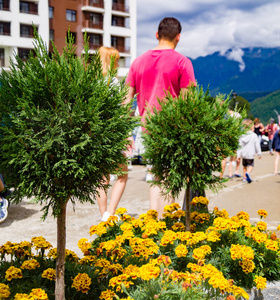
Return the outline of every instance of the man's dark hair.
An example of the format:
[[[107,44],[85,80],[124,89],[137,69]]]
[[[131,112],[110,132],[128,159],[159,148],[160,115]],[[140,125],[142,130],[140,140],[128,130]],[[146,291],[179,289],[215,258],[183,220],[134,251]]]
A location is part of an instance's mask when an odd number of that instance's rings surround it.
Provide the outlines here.
[[[181,33],[182,28],[180,22],[176,19],[172,17],[165,17],[159,24],[158,29],[158,33],[159,39],[166,39],[170,41],[174,40],[177,34]]]

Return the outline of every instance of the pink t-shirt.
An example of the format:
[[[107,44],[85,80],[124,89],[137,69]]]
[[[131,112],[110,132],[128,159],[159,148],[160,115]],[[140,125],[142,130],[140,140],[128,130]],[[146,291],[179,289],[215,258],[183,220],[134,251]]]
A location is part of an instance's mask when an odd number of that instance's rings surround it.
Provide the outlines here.
[[[162,50],[150,50],[135,59],[130,68],[126,81],[128,85],[135,88],[140,116],[145,115],[146,108],[148,107],[155,106],[158,110],[160,106],[157,99],[163,99],[168,91],[173,97],[177,97],[180,93],[181,88],[185,88],[193,84],[195,85],[195,78],[192,64],[189,59],[172,49],[166,49]]]

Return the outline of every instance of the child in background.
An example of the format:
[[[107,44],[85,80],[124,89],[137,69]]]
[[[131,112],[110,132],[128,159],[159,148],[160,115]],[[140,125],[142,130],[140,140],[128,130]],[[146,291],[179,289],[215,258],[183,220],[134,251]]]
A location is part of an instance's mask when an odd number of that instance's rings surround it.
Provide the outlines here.
[[[248,127],[248,132],[240,137],[239,141],[239,145],[240,147],[237,155],[242,158],[243,172],[243,182],[246,182],[251,183],[251,178],[250,173],[252,172],[254,165],[254,158],[257,153],[259,157],[260,160],[261,156],[261,150],[258,136],[254,133],[254,126],[251,120],[247,119],[244,119],[243,124],[247,129]]]

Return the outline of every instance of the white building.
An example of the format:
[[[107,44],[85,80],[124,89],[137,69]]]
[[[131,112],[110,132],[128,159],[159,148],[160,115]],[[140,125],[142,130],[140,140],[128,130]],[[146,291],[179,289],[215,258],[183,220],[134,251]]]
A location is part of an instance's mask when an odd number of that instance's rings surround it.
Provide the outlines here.
[[[136,47],[137,9],[136,0],[30,0],[0,0],[0,67],[9,68],[9,57],[13,58],[14,54],[18,54],[22,59],[26,58],[29,52],[33,47],[33,23],[38,29],[38,33],[52,52],[52,47],[49,41],[51,38],[60,53],[65,45],[65,37],[70,27],[71,32],[75,38],[77,49],[77,55],[80,55],[83,50],[83,35],[86,31],[89,38],[90,50],[94,53],[100,46],[115,47],[120,53],[120,63],[119,76],[122,77],[126,75],[131,63],[136,57],[137,50]]]
[[[48,45],[49,37],[49,27],[48,8],[48,4],[46,0],[27,0],[23,1],[13,0],[0,0],[0,67],[7,68],[8,70],[10,58],[14,59],[14,55],[18,54],[20,58],[25,59],[30,51],[33,47],[33,30],[32,23],[37,29],[39,34]]]

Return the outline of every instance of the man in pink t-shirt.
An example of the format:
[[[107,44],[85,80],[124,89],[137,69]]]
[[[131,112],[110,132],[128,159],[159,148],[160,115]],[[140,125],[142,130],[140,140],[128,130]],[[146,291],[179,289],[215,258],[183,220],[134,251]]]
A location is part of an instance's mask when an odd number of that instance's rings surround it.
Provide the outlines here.
[[[157,47],[148,51],[134,60],[130,68],[126,82],[129,86],[128,98],[126,102],[136,95],[140,115],[144,121],[146,112],[148,108],[153,107],[159,108],[158,99],[164,98],[166,93],[170,93],[173,97],[177,97],[181,92],[185,93],[190,85],[195,85],[195,78],[192,63],[188,58],[180,54],[174,50],[180,40],[181,26],[180,22],[174,18],[165,18],[160,22],[156,36],[159,42]],[[158,211],[159,218],[161,217],[165,205],[164,200],[160,195],[160,189],[157,187],[151,187],[150,194],[150,209],[154,209]]]

